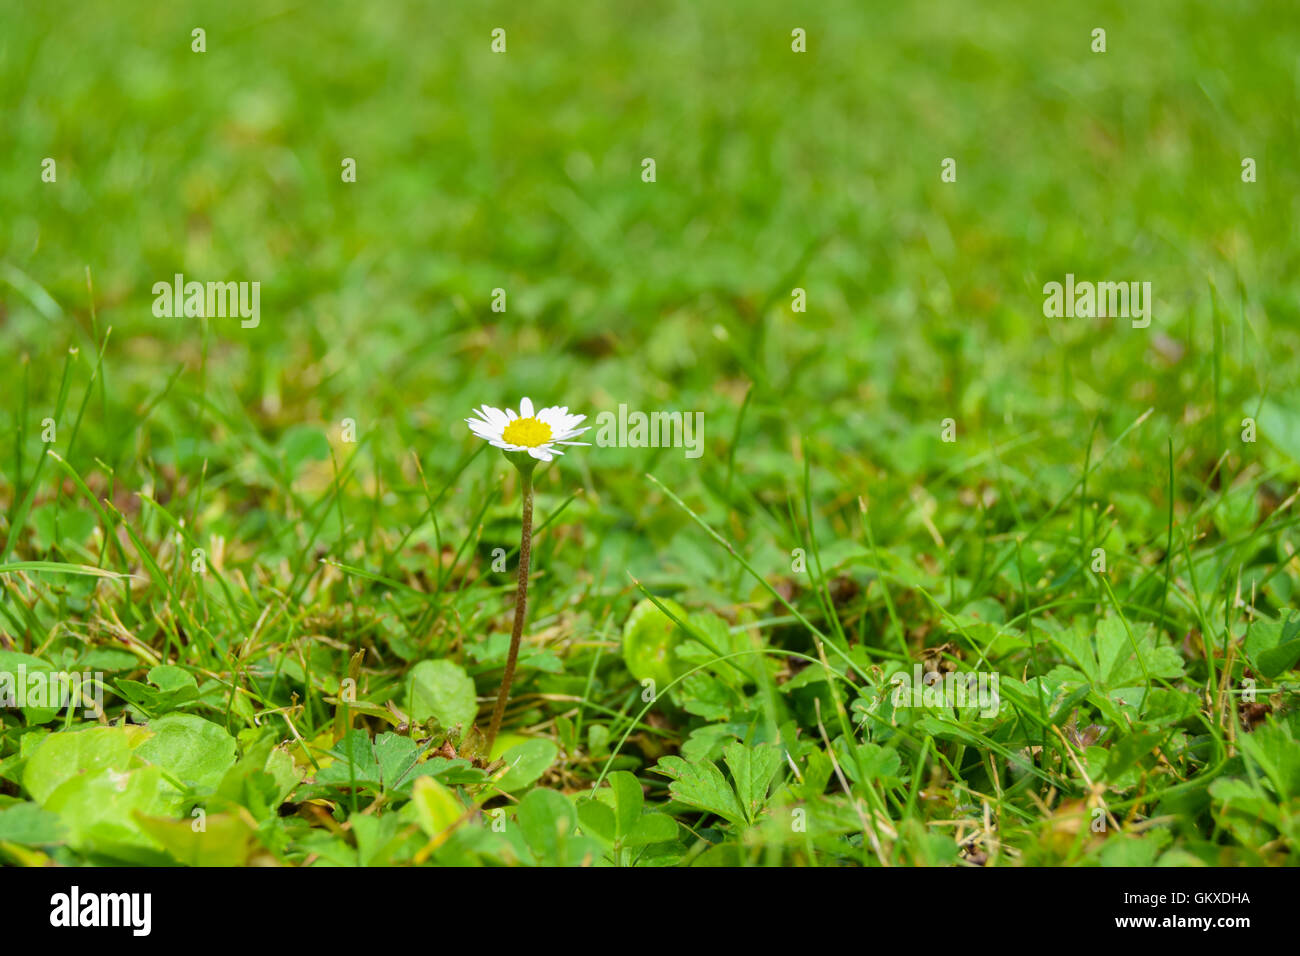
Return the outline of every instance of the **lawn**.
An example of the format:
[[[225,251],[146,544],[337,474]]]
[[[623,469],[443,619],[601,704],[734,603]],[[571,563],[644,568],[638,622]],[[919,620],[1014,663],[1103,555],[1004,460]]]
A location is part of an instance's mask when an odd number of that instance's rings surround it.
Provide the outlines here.
[[[1300,122],[1295,5],[1278,2],[1022,3],[643,3],[100,3],[8,4],[0,29],[0,862],[21,865],[1289,865],[1300,843],[1300,387]],[[520,412],[524,399],[587,416],[580,446],[528,470],[465,423],[483,405]],[[499,735],[489,726],[512,648],[525,496],[534,503],[526,613]]]

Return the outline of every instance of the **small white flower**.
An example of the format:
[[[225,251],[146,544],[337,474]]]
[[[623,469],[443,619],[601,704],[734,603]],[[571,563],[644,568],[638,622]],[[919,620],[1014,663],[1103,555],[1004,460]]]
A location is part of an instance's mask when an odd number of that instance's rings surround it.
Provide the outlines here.
[[[568,407],[554,406],[535,411],[530,399],[524,396],[521,400],[519,416],[511,408],[504,411],[487,405],[475,410],[477,417],[465,419],[470,429],[475,435],[488,441],[494,446],[509,452],[527,452],[531,457],[548,463],[556,455],[563,454],[556,445],[586,445],[590,443],[569,440],[590,429],[578,426],[587,416],[569,414]]]

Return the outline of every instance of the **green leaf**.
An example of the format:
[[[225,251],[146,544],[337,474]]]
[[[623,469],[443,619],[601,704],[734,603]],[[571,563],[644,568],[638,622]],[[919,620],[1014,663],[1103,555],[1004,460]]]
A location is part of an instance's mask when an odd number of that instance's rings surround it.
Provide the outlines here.
[[[623,847],[636,847],[677,840],[678,824],[672,817],[665,813],[653,812],[641,816],[622,840]]]
[[[136,815],[167,817],[179,813],[180,802],[175,790],[165,785],[160,767],[148,766],[127,773],[107,768],[66,779],[46,800],[44,808],[57,814],[69,833],[68,842],[74,849],[101,854],[131,862],[157,864],[159,843],[143,830]]]
[[[578,817],[584,832],[596,837],[606,843],[612,845],[616,843],[618,838],[618,830],[614,811],[594,797],[580,800],[577,805]]]
[[[1137,732],[1120,738],[1110,748],[1105,770],[1107,779],[1114,781],[1143,757],[1152,753],[1163,737],[1159,734],[1142,732]]]
[[[81,545],[87,541],[97,524],[95,517],[92,512],[65,506],[57,507],[52,503],[33,508],[28,519],[34,532],[33,543],[38,552],[46,552],[56,545]]]
[[[802,772],[803,782],[791,788],[799,799],[810,800],[824,793],[833,771],[833,763],[828,755],[821,749],[813,749],[807,755],[806,762]]]
[[[782,754],[780,748],[768,744],[750,748],[736,742],[724,748],[724,760],[732,774],[736,792],[747,819],[751,823],[756,820],[759,812],[766,803],[769,786],[782,764]]]
[[[356,837],[358,864],[362,866],[379,866],[394,865],[402,842],[398,830],[405,825],[400,814],[389,813],[377,816],[368,814],[355,814],[349,819]]]
[[[677,839],[677,825],[673,818],[663,813],[643,813],[644,797],[640,783],[634,775],[625,771],[615,771],[608,776],[609,786],[578,802],[577,809],[584,832],[596,837],[609,847],[617,849],[645,846]]]
[[[407,710],[412,720],[420,724],[433,717],[442,729],[449,731],[459,728],[469,729],[477,714],[476,690],[474,683],[461,666],[449,660],[426,660],[415,665],[411,670],[408,683]]]
[[[1260,675],[1270,680],[1295,666],[1300,657],[1300,614],[1289,608],[1283,610],[1278,619],[1265,619],[1257,622],[1251,627],[1245,642],[1246,652],[1255,663]]]
[[[1161,847],[1160,839],[1152,836],[1134,837],[1107,840],[1100,853],[1100,862],[1104,867],[1153,867]]]
[[[732,631],[727,622],[715,614],[705,612],[688,615],[684,620],[689,627],[675,651],[676,659],[689,665],[710,664],[710,669],[717,679],[736,689],[743,688],[746,683],[760,681],[763,662],[761,655],[741,653],[754,648],[746,633]],[[728,659],[719,661],[720,656]],[[734,653],[742,656],[732,657]]]
[[[674,651],[683,638],[683,633],[668,615],[647,598],[642,600],[635,605],[624,627],[622,639],[622,653],[627,670],[639,681],[652,680],[660,690],[687,669],[675,656]],[[673,599],[659,598],[662,604],[681,620],[685,620],[687,616],[685,609]]]
[[[438,836],[452,826],[464,815],[465,809],[461,802],[451,790],[429,776],[421,776],[414,783],[411,802],[415,809],[417,819],[423,832],[430,838]]]
[[[711,722],[731,720],[733,711],[744,707],[745,702],[742,694],[728,684],[706,672],[695,672],[684,677],[678,687],[677,695],[684,709]]]
[[[291,475],[297,474],[302,464],[309,461],[324,461],[329,459],[330,449],[328,440],[320,428],[307,425],[297,425],[286,430],[279,443],[282,452]]]
[[[577,826],[577,814],[571,802],[558,792],[543,788],[538,788],[529,792],[521,801],[516,812],[516,819],[526,843],[539,861],[557,863],[561,861],[560,848],[563,842],[575,833]]]
[[[630,832],[641,815],[644,797],[640,784],[632,773],[624,771],[618,771],[610,774],[608,778],[614,799],[617,835],[621,837]]]
[[[137,753],[145,761],[157,765],[184,784],[202,790],[214,789],[235,762],[236,744],[234,738],[222,727],[201,717],[187,714],[171,714],[151,721],[147,726],[153,735],[138,748]]]
[[[1133,628],[1132,638],[1124,622],[1116,616],[1109,616],[1097,622],[1097,658],[1103,686],[1113,688],[1146,681],[1144,677],[1173,679],[1183,675],[1183,661],[1177,651],[1167,646],[1156,647],[1154,641],[1154,627],[1148,624]]]
[[[147,676],[149,681],[158,688],[161,703],[170,706],[197,698],[197,684],[193,674],[183,668],[172,665],[161,665],[150,669]]]
[[[714,762],[689,763],[679,757],[669,756],[661,759],[656,766],[657,771],[670,778],[669,790],[675,800],[684,804],[719,816],[738,827],[743,827],[747,821],[746,815],[734,791]]]
[[[78,731],[52,733],[45,738],[27,760],[23,774],[23,786],[38,804],[44,804],[63,783],[75,777],[96,775],[106,770],[125,772],[131,762],[133,750],[145,736],[144,728],[97,727]]]
[[[1112,719],[1121,724],[1140,717],[1142,721],[1150,726],[1165,726],[1182,721],[1195,712],[1199,706],[1196,695],[1190,692],[1138,686],[1115,688],[1102,698],[1094,695],[1089,699],[1113,708],[1115,715]]]
[[[839,736],[833,744],[842,768],[850,780],[856,784],[896,783],[901,765],[901,757],[895,749],[868,742],[854,744]]]
[[[534,738],[522,742],[506,750],[502,756],[509,769],[497,783],[498,787],[508,792],[519,790],[531,784],[541,777],[553,764],[559,755],[559,747],[551,741],[543,738]]]
[[[1285,800],[1300,795],[1300,748],[1286,725],[1270,722],[1259,727],[1251,733],[1239,736],[1236,744],[1260,767],[1268,778],[1278,796]]]
[[[276,744],[276,735],[259,729],[240,732],[239,742],[243,752],[236,764],[225,773],[209,806],[222,800],[244,807],[259,821],[268,820],[275,816],[276,810],[301,782],[302,774],[288,752]]]
[[[1052,639],[1083,674],[1087,681],[1094,684],[1102,682],[1096,655],[1091,641],[1087,635],[1082,632],[1079,624],[1055,633]]]
[[[0,843],[8,842],[31,846],[53,845],[63,840],[63,829],[58,816],[45,810],[35,803],[23,801],[0,811]]]
[[[1300,658],[1300,640],[1293,640],[1262,653],[1258,658],[1259,671],[1264,678],[1272,679],[1292,668]]]
[[[149,816],[136,812],[135,819],[142,831],[163,847],[172,858],[183,865],[201,867],[231,867],[244,866],[257,845],[255,830],[242,816],[235,814],[209,814],[204,817],[202,829],[195,829],[194,821],[186,819],[177,820]]]
[[[1213,781],[1208,788],[1210,794],[1217,804],[1215,815],[1220,826],[1229,830],[1238,841],[1247,846],[1259,846],[1269,841],[1273,835],[1272,830],[1279,826],[1281,810],[1275,797],[1241,779],[1222,777]]]
[[[1296,462],[1300,462],[1300,411],[1292,403],[1285,403],[1269,398],[1260,403],[1257,421],[1259,433],[1266,438],[1280,451]],[[1247,415],[1252,414],[1248,405]]]
[[[15,707],[20,700],[25,701],[29,699],[26,688],[30,686],[27,682],[29,676],[35,674],[42,675],[41,680],[47,682],[50,676],[56,674],[56,669],[48,663],[36,657],[12,651],[0,650],[0,710]],[[51,722],[58,713],[60,708],[25,706],[20,709],[28,725],[37,725]]]
[[[199,698],[199,690],[194,676],[185,669],[172,665],[160,665],[148,671],[148,678],[153,686],[126,679],[120,679],[115,682],[118,690],[124,698],[148,713],[161,715]]]
[[[451,762],[437,757],[421,762],[421,750],[411,738],[389,732],[382,733],[372,742],[365,731],[351,730],[330,752],[337,760],[318,771],[315,783],[343,787],[355,787],[387,792],[405,791],[410,789],[418,777],[437,774],[447,769]]]
[[[1148,674],[1152,680],[1158,678],[1173,679],[1183,675],[1183,660],[1174,648],[1164,645],[1156,646],[1153,625],[1133,625],[1132,638],[1123,620],[1113,614],[1096,621],[1095,639],[1090,639],[1079,624],[1058,632],[1052,638],[1091,683],[1104,690],[1144,683]]]
[[[1253,661],[1261,653],[1277,646],[1285,641],[1295,640],[1300,634],[1300,613],[1292,608],[1282,608],[1277,618],[1262,617],[1252,623],[1244,639],[1244,650]]]

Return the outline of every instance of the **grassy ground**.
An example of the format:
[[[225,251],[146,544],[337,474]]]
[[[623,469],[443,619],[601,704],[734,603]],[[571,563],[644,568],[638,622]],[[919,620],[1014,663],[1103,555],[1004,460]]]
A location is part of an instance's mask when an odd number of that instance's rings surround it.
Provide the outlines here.
[[[833,864],[1286,864],[1300,841],[1300,745],[1295,741],[1300,457],[1296,9],[1286,2],[1099,4],[777,4],[342,4],[115,3],[12,5],[0,16],[0,335],[0,671],[102,673],[102,715],[29,706],[0,709],[0,857],[10,862]],[[539,470],[528,627],[502,740],[482,752],[511,627],[521,494],[513,468],[462,423],[475,405],[518,406],[520,395],[585,411],[702,411],[702,456],[679,449],[581,447]],[[261,322],[154,316],[152,284],[186,279],[261,282]],[[1043,317],[1043,284],[1078,280],[1151,282],[1154,320]],[[891,680],[916,666],[999,678],[997,712],[896,698]]]

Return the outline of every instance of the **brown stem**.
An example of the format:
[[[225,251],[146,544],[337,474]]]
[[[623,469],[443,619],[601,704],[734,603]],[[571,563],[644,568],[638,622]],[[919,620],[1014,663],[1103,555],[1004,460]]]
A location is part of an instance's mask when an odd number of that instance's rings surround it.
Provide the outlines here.
[[[527,593],[530,560],[533,510],[533,491],[531,470],[521,473],[521,488],[523,499],[521,537],[518,571],[518,580],[510,647],[504,673],[491,719],[487,737],[486,754],[489,758],[501,725],[514,676],[526,613]]]

